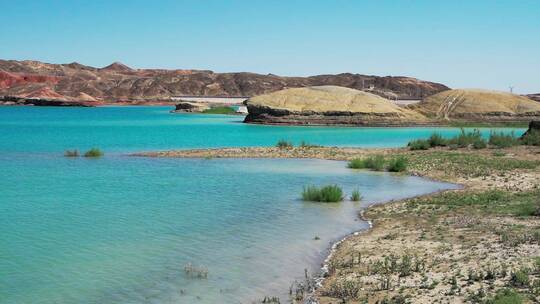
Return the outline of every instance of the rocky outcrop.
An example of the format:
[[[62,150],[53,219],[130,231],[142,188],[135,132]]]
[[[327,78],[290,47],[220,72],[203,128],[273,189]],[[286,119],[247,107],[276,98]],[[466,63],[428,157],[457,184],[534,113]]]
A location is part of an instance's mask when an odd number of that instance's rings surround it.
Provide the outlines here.
[[[429,121],[423,116],[410,110],[397,106],[388,100],[377,95],[353,89],[334,86],[317,86],[313,87],[289,89],[250,98],[246,102],[249,113],[243,122],[251,123],[272,124],[305,125],[343,125],[366,126],[399,126],[429,124]]]
[[[522,136],[522,138],[526,137],[528,135],[533,133],[537,133],[540,134],[540,120],[538,121],[531,121],[527,130]]]
[[[68,106],[87,107],[91,107],[96,105],[94,103],[82,101],[64,100],[55,99],[39,98],[24,97],[4,96],[0,96],[0,105],[19,105],[42,106]]]
[[[48,87],[38,86],[35,90],[25,93],[18,94],[17,96],[0,96],[0,105],[24,105],[47,106],[80,106],[89,107],[98,105],[101,103],[94,98],[84,93],[80,93],[77,97],[67,97],[57,93]]]
[[[206,104],[193,102],[181,102],[177,104],[176,104],[175,108],[176,109],[171,112],[184,113],[199,113],[209,109],[211,108]]]
[[[421,98],[449,89],[444,85],[408,77],[378,76],[345,73],[336,75],[322,75],[307,77],[284,77],[271,74],[264,75],[252,73],[216,73],[205,70],[134,69],[118,62],[103,68],[96,68],[77,63],[61,64],[51,64],[33,61],[0,60],[0,95],[13,96],[20,96],[40,88],[46,87],[68,99],[76,97],[83,93],[95,99],[108,102],[127,101],[147,102],[170,99],[171,96],[254,96],[273,92],[289,88],[328,85],[334,85],[363,90],[388,98]]]
[[[426,98],[417,104],[408,107],[432,119],[443,121],[473,121],[484,122],[527,121],[540,119],[540,103],[534,101],[528,98],[521,96],[503,92],[480,90],[450,90],[442,92]]]

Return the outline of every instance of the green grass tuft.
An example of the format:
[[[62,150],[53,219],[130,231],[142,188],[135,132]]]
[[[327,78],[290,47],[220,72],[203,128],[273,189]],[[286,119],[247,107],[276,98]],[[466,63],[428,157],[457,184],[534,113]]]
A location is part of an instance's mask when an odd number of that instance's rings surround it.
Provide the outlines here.
[[[540,131],[535,130],[531,130],[525,135],[521,138],[521,143],[525,145],[538,146],[540,146]]]
[[[343,200],[343,191],[339,186],[335,185],[329,185],[321,187],[314,186],[310,186],[304,187],[302,194],[302,198],[304,201],[323,202],[339,202]]]
[[[351,160],[350,160],[347,165],[348,168],[355,169],[365,169],[366,167],[366,165],[364,159],[356,158]]]
[[[84,157],[92,157],[90,158],[100,157],[104,155],[104,153],[100,150],[96,148],[93,148],[84,153]]]
[[[523,299],[515,290],[509,289],[501,289],[497,291],[495,296],[491,299],[488,300],[484,303],[489,304],[519,304],[523,303]]]
[[[471,132],[467,132],[462,127],[460,134],[452,138],[448,139],[443,138],[440,134],[434,133],[427,139],[419,139],[411,141],[407,144],[410,150],[427,150],[433,147],[446,146],[450,147],[451,149],[471,147],[475,149],[483,149],[488,147],[488,146],[496,148],[506,148],[522,144],[527,145],[540,145],[540,131],[534,131],[521,138],[516,137],[514,133],[506,134],[502,132],[491,131],[489,140],[485,140],[478,129],[475,129]]]
[[[384,156],[380,155],[374,155],[376,156],[371,156],[364,159],[365,167],[371,169],[375,171],[382,171],[384,170],[385,162]]]
[[[353,190],[353,191],[350,198],[351,201],[359,201],[363,198],[362,197],[359,190],[357,189],[355,190]]]
[[[398,156],[391,160],[390,161],[388,167],[388,171],[393,172],[402,172],[406,171],[408,163],[408,159],[403,156]]]
[[[489,141],[489,145],[498,148],[505,148],[513,146],[519,145],[520,143],[518,139],[514,134],[514,131],[510,134],[505,134],[502,132],[498,132],[492,131],[490,134]]]
[[[388,162],[388,166],[386,167],[387,161],[383,155],[376,155],[372,156],[369,156],[365,158],[357,158],[353,159],[348,162],[347,167],[353,169],[370,169],[376,171],[382,171],[386,169],[390,172],[402,172],[406,170],[408,162],[404,156],[399,156],[392,159]]]
[[[429,140],[419,139],[411,141],[408,144],[409,149],[412,150],[428,150],[431,146]]]
[[[485,149],[487,146],[487,144],[485,140],[481,138],[478,139],[477,139],[472,143],[472,147],[475,149]]]
[[[448,141],[449,145],[456,145],[457,147],[464,148],[468,147],[472,145],[476,148],[476,147],[480,147],[485,144],[485,140],[482,137],[479,130],[475,129],[471,132],[466,132],[462,127],[460,134],[455,137],[454,137]]]
[[[516,271],[511,273],[511,275],[510,284],[515,287],[528,287],[530,281],[528,269],[520,269]]]
[[[276,145],[276,147],[277,147],[281,149],[288,149],[293,148],[293,144],[289,141],[287,141],[283,139],[280,139]]]
[[[438,133],[432,133],[429,139],[428,138],[428,142],[430,146],[431,147],[446,146],[447,144],[447,140],[442,137],[443,136]]]

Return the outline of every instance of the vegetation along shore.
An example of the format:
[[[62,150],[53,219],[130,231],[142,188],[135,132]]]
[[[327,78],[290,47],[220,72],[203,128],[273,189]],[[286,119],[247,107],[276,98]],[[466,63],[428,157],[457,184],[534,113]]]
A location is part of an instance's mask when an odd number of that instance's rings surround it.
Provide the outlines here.
[[[135,155],[152,157],[239,158],[315,158],[347,161],[352,171],[359,167],[365,170],[389,170],[391,163],[398,158],[404,160],[403,174],[415,175],[464,185],[460,189],[372,206],[363,212],[363,218],[374,222],[371,230],[349,236],[337,245],[328,262],[326,277],[321,286],[312,295],[307,292],[293,295],[293,301],[301,302],[310,296],[320,303],[537,303],[540,299],[540,151],[537,131],[529,131],[535,136],[524,140],[510,136],[502,138],[493,133],[481,148],[475,144],[476,133],[464,133],[452,139],[438,139],[435,134],[429,139],[427,149],[416,149],[413,143],[408,147],[392,149],[373,149],[322,147],[305,143],[295,147],[284,140],[274,147],[207,149],[140,153]],[[496,140],[510,142],[502,144]]]

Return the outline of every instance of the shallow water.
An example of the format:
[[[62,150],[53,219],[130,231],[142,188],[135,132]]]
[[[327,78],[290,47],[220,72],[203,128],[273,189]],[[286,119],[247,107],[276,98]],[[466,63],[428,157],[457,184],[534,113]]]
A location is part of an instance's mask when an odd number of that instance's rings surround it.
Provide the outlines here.
[[[284,296],[293,280],[303,278],[305,267],[312,273],[317,271],[330,243],[352,231],[367,227],[354,214],[367,204],[432,192],[454,186],[413,177],[348,170],[342,162],[317,160],[227,159],[151,159],[123,156],[124,152],[173,148],[226,146],[272,145],[280,138],[330,145],[352,145],[361,144],[391,146],[409,140],[402,137],[427,135],[433,130],[405,129],[316,128],[251,126],[238,123],[240,117],[168,114],[166,107],[74,109],[66,108],[0,108],[0,303],[249,303],[266,295]],[[302,202],[299,198],[303,185],[340,184],[347,194],[358,187],[365,199],[360,203],[319,204]],[[102,159],[64,158],[61,151],[70,148],[85,149],[92,146],[101,147],[107,154]],[[208,268],[208,279],[191,279],[182,270],[187,263]]]

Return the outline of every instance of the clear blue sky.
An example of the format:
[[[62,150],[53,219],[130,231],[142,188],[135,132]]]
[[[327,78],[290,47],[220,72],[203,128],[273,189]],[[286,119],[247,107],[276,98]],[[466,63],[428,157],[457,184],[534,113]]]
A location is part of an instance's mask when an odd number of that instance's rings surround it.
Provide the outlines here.
[[[135,68],[180,68],[209,69],[220,72],[243,71],[284,75],[306,75],[347,72],[380,75],[405,75],[444,83],[452,87],[506,90],[512,84],[521,93],[540,92],[540,0],[496,1],[339,1],[261,1],[147,0],[114,1],[88,0],[55,1],[49,0],[0,0],[1,23],[0,28],[0,59],[31,59],[54,63],[78,62],[100,67],[117,60]]]

